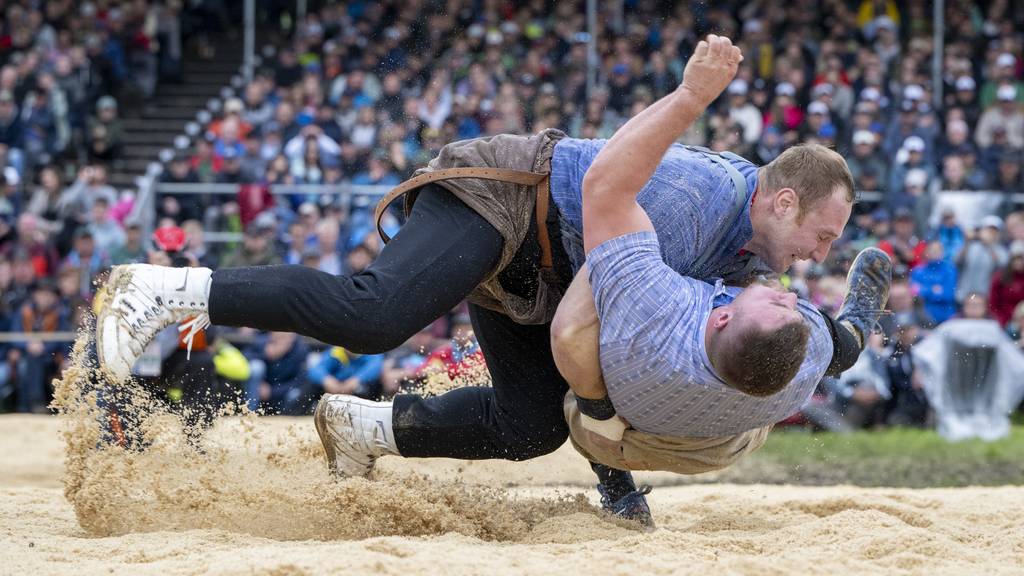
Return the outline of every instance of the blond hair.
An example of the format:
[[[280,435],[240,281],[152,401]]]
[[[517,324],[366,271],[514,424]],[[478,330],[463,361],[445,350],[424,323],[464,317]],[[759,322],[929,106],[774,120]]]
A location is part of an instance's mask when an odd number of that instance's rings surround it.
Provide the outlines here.
[[[794,189],[800,200],[800,211],[798,217],[802,219],[816,204],[832,196],[838,187],[845,191],[847,201],[852,203],[855,198],[853,178],[844,158],[836,152],[820,144],[801,144],[789,148],[771,162],[759,169],[759,184],[762,192],[772,195],[784,188]]]

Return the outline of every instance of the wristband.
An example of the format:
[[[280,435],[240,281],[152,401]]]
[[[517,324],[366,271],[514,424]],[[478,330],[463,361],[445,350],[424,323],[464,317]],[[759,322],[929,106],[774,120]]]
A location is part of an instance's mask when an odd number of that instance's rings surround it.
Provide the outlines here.
[[[607,420],[612,418],[616,415],[616,411],[610,399],[607,395],[599,399],[592,399],[582,398],[576,395],[577,406],[581,413],[596,420]]]

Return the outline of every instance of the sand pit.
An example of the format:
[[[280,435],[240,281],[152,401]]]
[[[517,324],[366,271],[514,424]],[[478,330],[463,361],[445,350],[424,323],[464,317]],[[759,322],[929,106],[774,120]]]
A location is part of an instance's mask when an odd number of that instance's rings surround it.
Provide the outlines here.
[[[385,479],[376,487],[331,488],[316,448],[315,433],[308,419],[226,419],[211,435],[210,463],[120,481],[107,499],[95,485],[88,501],[94,525],[84,529],[62,489],[63,443],[57,418],[38,416],[0,416],[0,555],[4,558],[2,574],[302,574],[341,573],[426,574],[532,574],[566,572],[600,574],[696,573],[713,574],[867,574],[1024,574],[1024,488],[918,490],[719,485],[661,486],[649,497],[660,528],[648,535],[603,520],[575,496],[591,496],[589,470],[568,447],[528,463],[382,460]],[[424,495],[431,486],[456,486],[460,481],[465,489],[460,496],[438,498],[428,506],[405,498]],[[368,493],[384,502],[371,514],[344,512],[339,506],[367,506]],[[138,474],[156,461],[115,466],[104,472]],[[422,535],[358,537],[359,533],[411,532],[415,527]],[[225,473],[233,466],[239,471],[210,486],[206,473]],[[506,491],[477,490],[477,485],[510,487]],[[664,485],[671,477],[657,475],[644,478]],[[399,524],[379,523],[391,513]],[[297,481],[290,491],[276,482]],[[479,515],[479,503],[495,515]]]

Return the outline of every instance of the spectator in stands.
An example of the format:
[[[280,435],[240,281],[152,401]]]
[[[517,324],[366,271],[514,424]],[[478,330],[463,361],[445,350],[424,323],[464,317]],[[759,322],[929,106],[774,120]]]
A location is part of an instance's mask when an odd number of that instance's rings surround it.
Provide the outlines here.
[[[110,259],[112,265],[120,265],[124,264],[145,262],[147,259],[147,252],[144,245],[142,229],[141,224],[137,221],[130,221],[125,224],[124,231],[124,241],[122,245],[112,250]]]
[[[835,384],[834,408],[848,424],[856,428],[869,428],[884,424],[887,410],[887,405],[892,396],[889,388],[887,362],[888,358],[881,334],[875,333],[870,336],[867,345],[854,365],[842,374]]]
[[[60,174],[56,166],[50,165],[44,167],[40,170],[38,178],[39,182],[37,187],[35,188],[25,209],[27,213],[34,215],[38,220],[38,225],[49,234],[57,234],[63,229],[63,220],[66,215],[59,210],[58,204],[63,188]]]
[[[93,203],[91,219],[87,227],[91,234],[98,252],[109,255],[119,250],[125,243],[125,233],[119,223],[110,216],[110,207],[105,198],[99,197]]]
[[[302,405],[302,394],[306,376],[305,365],[309,350],[303,340],[293,333],[272,332],[261,335],[251,347],[247,349],[246,355],[249,359],[251,375],[246,387],[248,405],[251,410],[263,413],[277,413],[295,415],[304,413],[307,407]]]
[[[997,103],[987,108],[982,114],[975,132],[975,138],[978,145],[984,149],[994,144],[995,132],[1000,128],[1005,131],[1006,140],[1010,147],[1017,149],[1024,148],[1024,113],[1017,102],[1018,90],[1014,85],[1004,85],[997,89]]]
[[[341,394],[351,394],[370,399],[380,397],[379,381],[384,359],[384,354],[362,355],[350,352],[340,347],[332,347],[321,355],[320,361],[308,371],[308,379],[312,386],[312,392],[316,397],[323,393]]]
[[[157,207],[157,217],[162,218],[170,218],[177,222],[201,218],[203,214],[202,196],[198,194],[176,193],[167,193],[161,195],[160,201]],[[200,182],[199,177],[190,165],[189,159],[181,154],[177,154],[171,162],[169,168],[160,175],[160,183],[177,184],[195,184]]]
[[[853,134],[853,154],[847,158],[847,164],[855,181],[863,182],[864,173],[870,173],[877,183],[886,183],[887,163],[878,150],[876,135],[868,130],[859,130]],[[884,187],[860,188],[861,190],[884,191]]]
[[[989,294],[989,304],[993,315],[1000,324],[1005,326],[1012,317],[1016,308],[1024,299],[1024,246],[1014,245],[1011,249],[1009,255],[1009,264],[1004,269],[993,276]]]
[[[65,190],[58,201],[58,209],[66,214],[72,215],[77,223],[84,224],[88,222],[88,218],[91,214],[93,202],[98,198],[105,198],[108,207],[113,206],[117,201],[117,191],[107,183],[107,169],[101,165],[88,165],[80,169],[75,182]]]
[[[123,141],[123,130],[118,116],[117,101],[109,95],[99,99],[96,106],[97,115],[89,119],[88,132],[89,157],[91,162],[101,162],[109,165],[113,161],[120,157]]]
[[[955,295],[958,274],[955,265],[945,258],[944,244],[938,240],[930,240],[927,245],[924,255],[926,261],[913,268],[910,276],[913,288],[922,300],[928,313],[935,321],[940,323],[952,317],[957,311]]]
[[[895,339],[888,349],[887,372],[892,397],[892,407],[887,419],[888,425],[903,426],[922,426],[927,422],[929,407],[919,376],[915,369],[912,348],[919,340],[919,328],[914,324],[899,326]]]
[[[901,199],[896,201],[896,206],[900,205],[912,208],[917,204],[917,200],[928,187],[934,172],[931,166],[927,163],[925,154],[926,146],[924,139],[915,135],[907,138],[900,149],[895,154],[897,163],[892,167],[888,190],[894,193],[902,190],[905,193],[893,197],[894,200],[901,195]],[[901,162],[900,158],[905,156],[906,160]],[[907,178],[913,173],[914,178]],[[923,171],[923,180],[920,176]]]
[[[995,271],[1005,266],[1008,260],[1008,250],[1000,243],[1003,225],[1002,220],[996,216],[989,216],[982,219],[980,228],[968,238],[967,242],[956,257],[956,264],[960,270],[957,291],[957,300],[964,303],[967,296],[972,294],[987,298],[991,285],[991,279]]]
[[[242,244],[233,252],[226,255],[221,262],[221,267],[257,266],[279,264],[280,260],[274,250],[269,237],[274,233],[274,229],[268,229],[263,223],[254,221],[246,228]]]
[[[1024,192],[1024,178],[1022,174],[1021,166],[1022,158],[1020,153],[1008,150],[999,156],[998,167],[992,185],[992,189],[1008,194],[1018,194]]]
[[[397,393],[404,387],[412,385],[421,375],[419,369],[424,363],[429,353],[433,351],[439,343],[429,328],[429,327],[416,333],[400,347],[387,353],[382,364],[380,381],[382,397],[387,398]]]
[[[18,403],[18,412],[45,412],[47,403],[47,386],[51,376],[58,371],[67,351],[68,343],[30,339],[11,346],[8,352],[8,364],[16,368]],[[46,279],[38,282],[32,290],[30,300],[23,305],[12,320],[11,331],[44,334],[71,330],[69,312],[62,306],[56,286],[52,280]]]
[[[892,228],[892,234],[880,242],[878,247],[887,253],[895,262],[910,267],[917,266],[920,262],[920,255],[922,243],[916,235],[914,216],[908,208],[899,208],[895,211]]]
[[[344,268],[342,256],[339,254],[340,228],[338,221],[325,217],[316,224],[316,245],[317,263],[316,268],[333,275],[340,275]]]
[[[933,234],[934,238],[942,243],[946,260],[953,261],[964,245],[966,240],[966,236],[956,219],[956,212],[949,208],[943,210],[940,221]]]
[[[0,143],[7,148],[7,153],[11,158],[11,162],[20,172],[21,160],[24,147],[24,130],[12,92],[3,89],[0,93]]]
[[[82,275],[83,291],[87,292],[91,291],[92,280],[101,272],[109,266],[110,262],[107,254],[97,248],[91,231],[87,226],[77,229],[74,235],[73,247],[65,259],[65,265],[76,267],[83,271]]]

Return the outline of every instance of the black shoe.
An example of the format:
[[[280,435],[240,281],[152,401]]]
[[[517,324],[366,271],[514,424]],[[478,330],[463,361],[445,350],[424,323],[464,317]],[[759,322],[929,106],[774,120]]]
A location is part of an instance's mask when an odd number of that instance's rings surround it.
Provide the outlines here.
[[[631,474],[627,471],[618,470],[601,464],[591,463],[592,468],[598,476],[600,481],[597,488],[601,496],[602,509],[614,516],[639,523],[645,531],[655,530],[655,524],[645,497],[653,489],[647,485],[637,489]]]
[[[847,275],[848,291],[836,320],[853,328],[863,349],[879,318],[885,313],[884,309],[887,303],[892,273],[892,262],[888,255],[878,248],[870,247],[861,251],[854,260]]]

